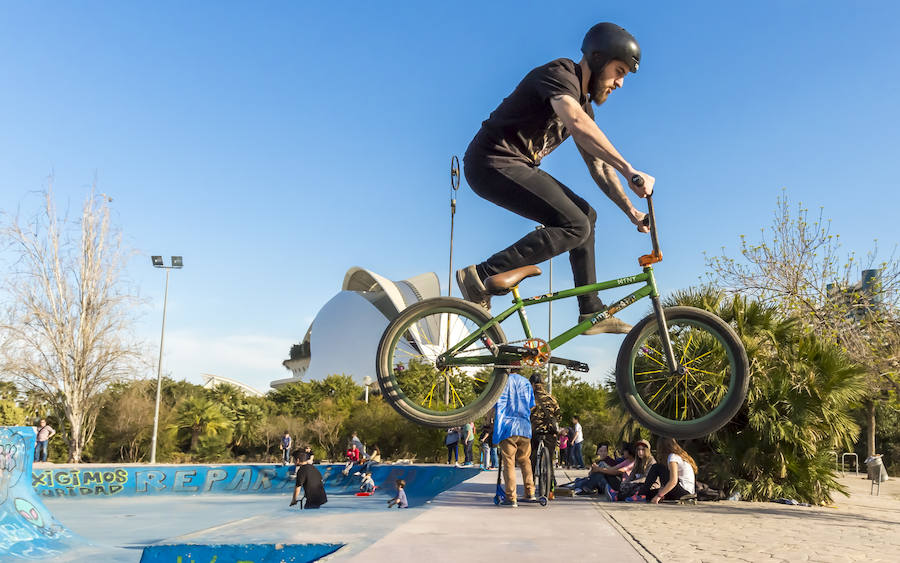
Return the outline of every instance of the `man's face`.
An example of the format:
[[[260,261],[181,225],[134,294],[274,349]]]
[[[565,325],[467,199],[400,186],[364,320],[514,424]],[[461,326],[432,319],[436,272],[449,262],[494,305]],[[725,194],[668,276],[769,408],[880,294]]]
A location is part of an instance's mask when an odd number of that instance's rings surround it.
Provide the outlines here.
[[[604,103],[610,93],[614,90],[623,86],[624,78],[629,72],[628,66],[623,61],[613,60],[604,66],[599,76],[591,81],[593,88],[589,93],[590,101],[598,106]]]
[[[608,446],[604,445],[598,448],[598,456],[599,456],[604,458],[608,456]]]

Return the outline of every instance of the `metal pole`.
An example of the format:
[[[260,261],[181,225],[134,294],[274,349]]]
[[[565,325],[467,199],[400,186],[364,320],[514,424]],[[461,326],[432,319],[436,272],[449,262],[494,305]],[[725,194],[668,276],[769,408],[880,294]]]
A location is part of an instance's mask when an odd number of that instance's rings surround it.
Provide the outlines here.
[[[553,387],[553,377],[552,364],[547,363],[548,379],[548,392],[552,395]],[[548,304],[549,311],[548,322],[548,343],[552,338],[552,300]],[[553,273],[553,267],[552,256],[549,260],[549,293],[553,293],[552,281]]]
[[[160,406],[161,390],[161,368],[163,357],[163,351],[165,327],[167,300],[167,293],[170,269],[166,268],[166,277],[164,297],[164,304],[162,325],[160,346],[158,366],[156,396],[154,420],[151,449],[151,456],[150,463],[155,465],[156,459],[158,428]]]
[[[461,177],[459,167],[459,163],[458,156],[451,156],[451,169],[450,173],[451,185],[450,197],[451,201],[451,215],[450,238],[448,280],[448,297],[452,296],[453,249],[454,220],[456,208],[456,192],[458,189]],[[445,378],[445,405],[448,405],[450,400],[450,387],[449,370]],[[450,315],[447,313],[447,333],[446,335],[448,350],[450,345]]]

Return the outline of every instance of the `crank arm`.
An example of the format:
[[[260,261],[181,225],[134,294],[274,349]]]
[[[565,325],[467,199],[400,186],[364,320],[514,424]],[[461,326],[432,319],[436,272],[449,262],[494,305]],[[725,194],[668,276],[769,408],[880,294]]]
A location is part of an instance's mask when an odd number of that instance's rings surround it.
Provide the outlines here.
[[[578,361],[555,357],[550,357],[547,361],[547,363],[561,365],[569,369],[580,372],[588,372],[590,368],[589,368],[588,364]]]

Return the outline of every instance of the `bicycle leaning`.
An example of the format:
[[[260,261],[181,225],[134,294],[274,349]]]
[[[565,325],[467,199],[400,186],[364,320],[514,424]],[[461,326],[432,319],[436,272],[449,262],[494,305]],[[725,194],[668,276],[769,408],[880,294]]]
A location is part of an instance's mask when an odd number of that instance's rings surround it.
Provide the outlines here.
[[[654,311],[634,326],[619,349],[615,372],[615,386],[624,408],[641,424],[656,434],[679,439],[695,438],[712,433],[726,424],[740,410],[749,386],[749,367],[745,350],[734,329],[714,314],[697,308],[681,306],[662,308],[652,266],[661,260],[652,196],[647,197],[652,252],[638,258],[642,271],[634,275],[523,299],[518,288],[519,282],[542,273],[538,266],[527,266],[490,277],[483,283],[492,295],[512,294],[512,305],[495,316],[476,304],[450,297],[429,298],[407,308],[387,326],[378,347],[376,369],[383,396],[403,417],[427,426],[444,427],[459,425],[482,416],[493,406],[502,391],[510,370],[554,364],[576,371],[586,372],[590,367],[579,361],[553,356],[553,352],[600,321],[649,296]],[[533,337],[524,309],[531,306],[630,285],[641,287],[548,341]],[[517,313],[526,339],[509,343],[500,324]]]

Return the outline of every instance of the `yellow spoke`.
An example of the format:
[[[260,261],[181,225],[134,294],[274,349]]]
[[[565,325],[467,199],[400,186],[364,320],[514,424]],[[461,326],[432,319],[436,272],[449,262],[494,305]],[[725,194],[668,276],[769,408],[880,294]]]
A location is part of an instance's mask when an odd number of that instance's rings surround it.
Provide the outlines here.
[[[437,383],[434,383],[431,388],[429,392],[425,397],[425,401],[427,401],[427,405],[430,409],[433,398],[433,394]]]
[[[660,365],[660,366],[667,367],[666,365],[655,358],[649,355],[645,354],[644,357],[645,358],[654,362]]]
[[[721,374],[708,371],[696,368],[690,368],[689,372],[703,373],[705,374],[712,375],[717,377],[721,377]]]
[[[679,364],[682,364],[687,353],[690,348],[691,340],[692,342],[693,333],[690,333],[688,341],[683,350],[682,356],[679,360]]]
[[[681,364],[682,366],[686,366],[712,353],[714,351],[712,350],[711,350],[707,352],[698,357],[693,359],[686,363]]]
[[[663,373],[667,370],[655,370],[653,371],[652,371],[635,372],[635,375],[644,375],[656,373]]]

